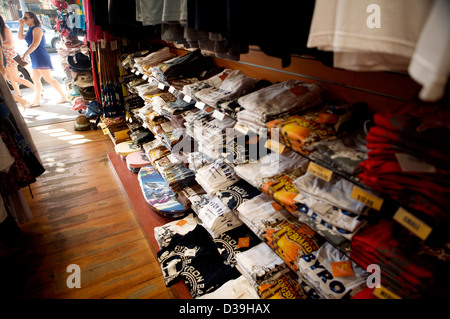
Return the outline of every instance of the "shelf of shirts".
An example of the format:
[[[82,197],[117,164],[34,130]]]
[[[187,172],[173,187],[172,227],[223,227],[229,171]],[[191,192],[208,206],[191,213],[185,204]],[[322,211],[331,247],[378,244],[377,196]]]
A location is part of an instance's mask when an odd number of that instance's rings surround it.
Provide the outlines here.
[[[376,211],[379,211],[382,218],[392,218],[397,222],[419,238],[424,239],[428,236],[432,229],[411,212],[409,212],[393,199],[386,195],[377,193],[364,184],[359,181],[356,176],[349,176],[338,171],[329,166],[316,162],[306,155],[292,150],[310,161],[308,172],[320,178],[327,180],[334,174],[347,180],[354,184],[354,190],[351,197],[360,201]],[[155,81],[159,89],[166,91],[173,94],[177,97],[182,96],[184,101],[189,102],[196,99],[183,94],[168,83],[160,82],[147,74],[143,74],[142,78],[149,81]],[[208,105],[200,101],[196,101],[195,107],[201,110],[210,106],[213,110],[213,117],[219,120],[223,120],[226,116],[236,121],[236,119],[217,110],[214,106]],[[347,241],[345,245],[338,246],[331,242],[334,246],[347,255],[349,252],[350,241]],[[245,135],[250,130],[236,122],[234,130]],[[278,143],[277,150],[288,147]],[[131,73],[139,74],[136,69],[132,69]],[[307,225],[309,226],[314,229],[313,225]]]
[[[177,97],[184,94],[177,90],[173,87],[164,83],[158,81],[150,76],[146,76],[145,79],[146,80],[155,82],[160,90],[166,90],[171,93]],[[349,258],[350,241],[346,240],[343,244],[339,245],[335,245],[334,243],[331,243],[334,247],[338,249],[345,255]],[[212,116],[219,120],[223,120],[225,116],[230,117],[220,111],[214,110]],[[209,107],[214,108],[210,105],[208,105],[198,100],[195,104],[196,108],[203,109]],[[288,264],[286,264],[291,270],[305,282],[308,282],[295,268]],[[195,99],[189,96],[184,95],[183,99],[187,102],[190,102]],[[306,224],[316,232],[317,236],[322,237],[322,236],[318,234],[317,230],[314,226]],[[279,252],[271,247],[271,249],[281,257],[282,257]],[[237,127],[236,132],[243,133]],[[327,239],[323,237],[323,242],[327,241]],[[297,218],[294,213],[291,217]],[[263,238],[262,240],[267,243],[267,241]],[[312,287],[315,287],[311,284],[308,284]],[[258,190],[262,192],[262,188]],[[138,71],[132,72],[134,73]]]
[[[423,240],[427,238],[432,231],[432,223],[425,220],[421,217],[416,215],[413,211],[409,211],[407,207],[402,207],[402,205],[388,196],[375,191],[368,186],[358,180],[357,176],[350,176],[342,173],[329,166],[316,162],[308,156],[293,149],[291,150],[303,156],[313,163],[309,169],[309,173],[313,174],[320,178],[325,174],[325,178],[329,180],[333,173],[349,181],[355,185],[351,195],[355,199],[360,201],[387,218],[392,218],[414,234]],[[160,82],[147,74],[143,74],[143,79],[150,81],[155,81],[161,90],[165,90],[177,96],[183,96],[183,101],[190,102],[196,98],[188,96],[177,90],[169,84]],[[237,119],[216,109],[214,105],[209,105],[197,100],[194,106],[201,110],[206,107],[210,107],[214,110],[212,116],[219,120],[223,120],[226,116],[236,121]],[[245,135],[250,130],[237,122],[234,127],[235,131],[239,132]],[[287,147],[276,141],[274,150]],[[131,72],[137,75],[141,75],[137,69],[131,69]]]

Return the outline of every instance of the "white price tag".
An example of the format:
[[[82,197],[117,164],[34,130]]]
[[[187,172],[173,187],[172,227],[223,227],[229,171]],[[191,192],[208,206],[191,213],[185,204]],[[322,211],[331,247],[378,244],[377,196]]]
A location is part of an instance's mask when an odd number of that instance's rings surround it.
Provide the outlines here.
[[[237,123],[236,124],[234,127],[234,131],[235,130],[245,135],[246,134],[248,133],[249,129],[249,128],[241,124]]]
[[[190,257],[194,257],[196,254],[196,250],[194,249],[187,249],[184,253],[185,256]]]
[[[195,107],[196,107],[201,110],[205,107],[205,103],[200,101],[198,101],[195,103]]]
[[[183,98],[184,101],[188,103],[192,101],[192,97],[191,97],[187,95],[186,94]]]
[[[143,76],[144,81],[145,80],[149,79],[148,78],[148,77],[145,73]]]
[[[215,118],[221,121],[224,119],[225,115],[225,114],[217,110],[214,110],[213,114],[211,115]]]
[[[175,92],[175,88],[176,87],[170,86],[168,91],[173,94]]]
[[[158,84],[158,89],[164,90],[165,88],[165,84],[160,82]]]

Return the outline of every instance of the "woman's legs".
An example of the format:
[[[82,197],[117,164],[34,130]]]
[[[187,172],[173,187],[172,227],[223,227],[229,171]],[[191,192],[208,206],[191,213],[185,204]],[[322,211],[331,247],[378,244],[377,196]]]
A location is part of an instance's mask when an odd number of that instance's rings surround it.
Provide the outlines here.
[[[15,91],[18,96],[22,96],[21,95],[19,84],[22,84],[30,88],[34,89],[34,84],[26,79],[20,78],[18,71],[17,66],[8,66],[6,69],[8,78]]]
[[[34,85],[35,97],[33,103],[35,105],[40,105],[41,92],[42,88],[41,78],[42,76],[41,71],[43,70],[37,69],[33,69],[32,80],[33,78]]]
[[[66,93],[61,86],[58,81],[53,78],[51,74],[51,70],[49,69],[40,69],[41,74],[46,82],[47,82],[55,88],[61,96],[61,101],[60,99],[59,103],[65,102],[67,99],[67,95]]]

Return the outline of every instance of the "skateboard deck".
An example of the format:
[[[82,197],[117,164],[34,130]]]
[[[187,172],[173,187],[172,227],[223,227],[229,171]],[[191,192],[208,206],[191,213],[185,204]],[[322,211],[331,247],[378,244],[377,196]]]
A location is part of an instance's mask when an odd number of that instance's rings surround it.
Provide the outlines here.
[[[152,165],[148,165],[141,168],[138,174],[139,183],[143,194],[147,202],[160,214],[166,217],[173,218],[180,218],[185,216],[189,209],[183,206],[177,199],[176,194],[159,173]]]
[[[116,145],[115,146],[115,152],[119,155],[123,157],[125,157],[130,154],[134,152],[140,151],[142,149],[137,145],[132,142],[134,141],[127,141],[125,142],[120,143]]]
[[[140,150],[141,151],[130,153],[130,154],[126,156],[126,160],[127,166],[129,170],[135,173],[138,173],[141,167],[148,165],[152,164],[151,163],[148,158],[144,151]]]

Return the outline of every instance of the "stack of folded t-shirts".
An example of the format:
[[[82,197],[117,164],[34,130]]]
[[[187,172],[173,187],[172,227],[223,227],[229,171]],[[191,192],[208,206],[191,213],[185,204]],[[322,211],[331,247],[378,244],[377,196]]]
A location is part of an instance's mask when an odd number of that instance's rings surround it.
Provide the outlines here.
[[[226,264],[233,266],[237,265],[236,264],[236,255],[253,247],[260,243],[262,241],[244,224],[237,227],[221,233],[216,237],[214,238],[214,242],[219,252],[224,259]]]
[[[218,197],[214,196],[198,211],[198,216],[202,221],[203,226],[206,228],[213,238],[217,237],[221,234],[225,232],[240,226],[244,223],[225,205],[222,202]]]
[[[269,283],[283,274],[289,271],[288,265],[265,243],[263,242],[244,252],[242,252],[236,255],[236,260],[238,268],[256,290],[260,286]]]
[[[235,183],[227,187],[216,192],[216,196],[220,198],[225,205],[227,205],[230,210],[235,210],[243,203],[261,194],[261,191],[248,183],[244,180],[241,179]]]
[[[183,235],[175,234],[169,244],[157,253],[166,286],[170,286],[182,278],[187,286],[192,297],[195,298],[214,291],[230,280],[237,279],[240,275],[236,268],[225,264],[212,239],[207,231],[201,225],[197,225],[193,230]]]
[[[150,53],[150,51],[148,50],[145,50],[141,51],[137,51],[133,53],[127,55],[121,62],[124,67],[129,68],[134,67],[135,62],[134,59],[134,58],[139,57],[144,57]]]
[[[170,119],[173,127],[184,133],[186,129],[185,124],[187,116],[188,118],[194,114],[199,112],[200,110],[197,108],[195,108],[193,109],[186,110],[178,114],[177,113],[173,114],[172,114]]]
[[[130,110],[143,107],[145,105],[145,101],[137,94],[129,94],[128,96],[124,97],[124,104],[125,110],[130,111]]]
[[[197,92],[204,89],[212,87],[220,87],[220,86],[227,77],[234,70],[230,69],[225,69],[223,70],[217,74],[207,79],[183,86],[182,93],[192,98],[194,98],[196,93]]]
[[[436,282],[432,265],[419,255],[417,250],[411,249],[412,238],[404,240],[394,237],[393,234],[400,233],[395,229],[402,226],[394,224],[395,222],[383,219],[375,225],[371,225],[354,236],[351,242],[351,252],[350,257],[356,262],[363,267],[367,267],[372,264],[378,265],[381,269],[381,286],[396,294],[401,298],[420,298],[426,290],[431,288]]]
[[[170,120],[172,120],[173,116],[194,108],[195,102],[195,101],[188,102],[184,101],[182,97],[178,97],[175,101],[170,101],[161,107],[161,114]]]
[[[186,54],[166,61],[157,66],[150,68],[153,77],[154,77],[159,81],[167,84],[176,79],[200,77],[203,72],[207,72],[216,68],[212,58],[212,57],[203,55],[200,49],[197,49]]]
[[[306,281],[310,283],[325,299],[345,299],[350,298],[366,287],[368,275],[367,271],[350,259],[339,250],[329,243],[326,242],[316,251],[301,258],[298,263],[299,269],[299,274],[304,277]]]
[[[162,92],[164,93],[157,94],[151,98],[149,100],[149,104],[151,104],[153,108],[158,114],[162,115],[162,111],[163,107],[167,105],[169,102],[173,102],[177,100],[175,96],[172,94],[168,92]]]
[[[171,59],[175,57],[175,54],[171,52],[169,47],[165,47],[155,52],[153,52],[143,57],[135,57],[134,60],[134,67],[136,67],[140,72],[144,74],[148,73],[149,68],[153,67],[163,62]]]
[[[212,163],[204,166],[197,170],[195,179],[205,190],[208,194],[213,195],[218,191],[224,189],[238,181],[240,179],[235,173],[233,167],[226,163],[221,159],[219,158]]]
[[[158,139],[156,139],[152,141],[144,144],[142,147],[144,149],[145,153],[154,166],[155,162],[164,157],[171,154],[170,150],[165,147]]]
[[[356,176],[361,171],[360,164],[363,160],[367,159],[366,136],[363,129],[359,130],[332,141],[319,142],[314,144],[314,149],[309,155],[312,160],[323,166],[332,168],[335,171],[345,175],[350,178]]]
[[[254,288],[245,277],[242,275],[235,279],[230,280],[214,291],[210,293],[201,296],[196,299],[260,299]]]
[[[130,137],[134,142],[140,146],[141,146],[146,143],[152,141],[155,137],[153,133],[149,130],[141,126],[141,127],[138,128],[132,131],[131,130]]]
[[[155,167],[163,177],[167,183],[172,189],[176,194],[182,189],[186,187],[195,185],[197,183],[195,179],[195,173],[181,164],[174,163],[166,156],[165,156],[155,162]]]
[[[449,221],[448,208],[450,204],[450,148],[448,143],[444,142],[450,139],[450,112],[447,105],[407,105],[396,113],[374,114],[374,126],[370,128],[367,137],[368,158],[361,163],[362,172],[358,176],[361,181],[376,191],[386,194],[400,202],[400,204],[412,213],[419,214],[420,218],[438,224],[444,221]]]
[[[282,154],[274,153],[270,153],[262,157],[255,162],[251,162],[244,164],[236,165],[234,171],[238,176],[257,188],[261,188],[263,184],[263,179],[279,175],[286,171],[290,171],[298,167],[305,165],[308,161],[306,158],[292,151],[288,151]]]
[[[231,131],[227,130],[222,142],[223,143],[218,151],[222,156],[226,162],[236,164],[242,164],[250,162],[255,162],[262,157],[272,151],[265,147],[267,141],[266,137],[258,135],[252,132],[248,132],[245,134],[236,133],[235,129]]]
[[[232,131],[231,127],[232,128],[236,121],[226,116],[223,120],[212,118],[209,121],[205,122],[204,121],[195,123],[194,126],[193,137],[199,144],[200,151],[202,151],[214,157],[219,157],[220,153],[219,152],[223,143],[224,137],[227,131]]]
[[[227,76],[220,86],[216,87],[212,87],[206,88],[195,93],[196,99],[210,106],[215,106],[218,102],[223,101],[228,101],[236,99],[245,94],[254,87],[258,80],[247,76],[242,71],[238,70],[234,70]]]
[[[274,84],[238,98],[238,103],[245,109],[237,113],[237,119],[239,123],[247,127],[251,130],[259,134],[265,134],[267,126],[267,122],[283,117],[288,114],[294,112],[298,112],[315,106],[322,102],[321,94],[322,90],[318,85],[306,83],[296,80],[290,80],[280,83]]]
[[[235,119],[237,118],[237,113],[244,110],[244,109],[238,102],[238,98],[241,96],[237,96],[237,97],[231,100],[218,100],[215,105],[214,107],[226,115]],[[265,80],[258,80],[251,90],[246,93],[245,93],[241,95],[249,94],[253,92],[269,86],[273,84],[269,81]]]
[[[213,119],[211,110],[209,109],[202,109],[200,111],[186,115],[184,118],[185,120],[184,125],[186,128],[186,133],[191,136],[194,137],[194,132],[196,129],[201,131],[201,127]]]
[[[265,193],[275,200],[278,203],[284,207],[290,212],[292,213],[297,210],[295,199],[299,192],[293,184],[293,181],[304,174],[305,174],[307,164],[303,164],[305,165],[290,171],[286,171],[279,175],[274,176],[264,179],[261,189]]]
[[[264,236],[267,244],[280,256],[289,267],[291,269],[297,272],[298,270],[298,260],[302,257],[318,250],[325,241],[324,238],[319,235],[307,225],[298,221],[294,216],[289,216],[289,217],[276,223],[271,224],[266,228],[266,232]]]
[[[212,158],[201,152],[192,152],[187,154],[187,158],[188,166],[192,171],[196,172],[202,167],[208,164],[211,164],[216,160]]]
[[[261,194],[245,202],[238,206],[236,212],[241,220],[263,241],[268,225],[276,223],[289,217],[290,213],[288,212],[271,198],[262,192]]]
[[[309,155],[314,146],[317,142],[334,140],[345,134],[355,125],[356,121],[352,121],[356,115],[361,114],[355,110],[360,106],[343,103],[328,103],[319,107],[303,111],[299,114],[290,115],[286,118],[276,119],[267,123],[267,128],[270,130],[271,138],[284,144],[298,152]]]
[[[316,291],[313,287],[306,282],[293,271],[289,271],[274,279],[268,281],[268,283],[258,286],[258,294],[260,297],[260,299],[321,299],[320,295]]]
[[[317,220],[323,221],[323,225],[327,227],[332,231],[350,240],[367,222],[367,218],[370,208],[363,203],[351,197],[351,195],[354,184],[334,174],[329,182],[309,173],[308,172],[294,181],[293,184],[299,192],[295,200],[299,205],[297,217],[302,218],[303,213]]]
[[[202,222],[192,213],[187,216],[181,219],[172,221],[161,226],[154,227],[154,235],[158,245],[160,249],[164,248],[168,246],[172,238],[175,234],[184,235],[193,230],[197,225]]]
[[[145,96],[149,96],[163,92],[163,90],[159,89],[157,84],[155,83],[157,82],[151,82],[149,83],[145,83],[136,87],[135,86],[135,90],[140,97],[144,98]]]

